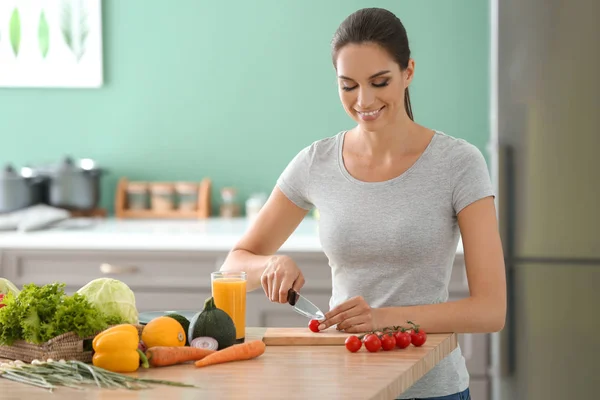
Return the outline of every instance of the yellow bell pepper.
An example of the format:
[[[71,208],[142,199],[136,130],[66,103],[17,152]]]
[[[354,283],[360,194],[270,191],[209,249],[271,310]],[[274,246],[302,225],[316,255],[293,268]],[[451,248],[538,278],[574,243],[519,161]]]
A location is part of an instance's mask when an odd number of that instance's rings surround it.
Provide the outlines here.
[[[146,357],[142,351],[138,349],[139,339],[138,329],[134,326],[129,324],[122,324],[110,328],[100,333],[93,339],[92,346],[94,350],[94,354],[92,360],[93,365],[113,372],[133,372],[138,369],[141,361],[144,367],[148,369],[148,362]]]

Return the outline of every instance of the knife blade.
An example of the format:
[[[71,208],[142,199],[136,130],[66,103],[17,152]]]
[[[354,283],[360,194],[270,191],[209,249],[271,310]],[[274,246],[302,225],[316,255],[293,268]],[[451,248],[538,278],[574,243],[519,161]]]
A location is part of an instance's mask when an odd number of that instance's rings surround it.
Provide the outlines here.
[[[305,297],[301,295],[297,292],[292,289],[288,290],[288,302],[293,308],[296,312],[308,318],[321,320],[325,319],[324,313],[315,305]]]

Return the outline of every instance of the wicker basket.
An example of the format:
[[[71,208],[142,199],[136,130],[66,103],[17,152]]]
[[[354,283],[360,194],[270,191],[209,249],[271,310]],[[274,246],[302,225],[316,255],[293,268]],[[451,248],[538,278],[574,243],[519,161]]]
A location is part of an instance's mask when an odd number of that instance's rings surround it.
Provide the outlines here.
[[[46,342],[39,345],[29,343],[22,340],[16,341],[10,346],[0,346],[0,359],[19,360],[29,363],[35,359],[42,360],[46,360],[50,358],[56,360],[76,360],[88,363],[92,363],[93,352],[91,344],[94,338],[99,332],[94,335],[85,338],[81,338],[76,334],[72,332],[68,332],[58,336]],[[144,325],[136,325],[140,337]]]

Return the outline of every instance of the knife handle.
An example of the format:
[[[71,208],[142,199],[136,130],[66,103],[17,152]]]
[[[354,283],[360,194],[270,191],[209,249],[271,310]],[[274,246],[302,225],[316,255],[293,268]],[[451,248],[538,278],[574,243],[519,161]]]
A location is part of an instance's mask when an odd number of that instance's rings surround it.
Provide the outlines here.
[[[293,289],[289,289],[288,293],[288,297],[287,300],[290,305],[294,306],[297,300],[297,294]]]

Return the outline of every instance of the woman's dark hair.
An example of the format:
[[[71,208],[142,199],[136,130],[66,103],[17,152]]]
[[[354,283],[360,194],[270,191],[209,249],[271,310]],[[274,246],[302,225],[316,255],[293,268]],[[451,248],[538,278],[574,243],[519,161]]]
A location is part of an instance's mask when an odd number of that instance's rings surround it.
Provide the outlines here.
[[[340,25],[334,34],[331,45],[332,49],[332,56],[334,67],[336,66],[336,61],[339,50],[347,44],[375,43],[386,49],[404,71],[407,68],[410,57],[410,51],[407,34],[405,28],[399,18],[389,11],[381,8],[365,8],[357,11],[348,16]],[[406,88],[404,96],[405,109],[410,119],[413,120],[412,110],[408,88]]]

